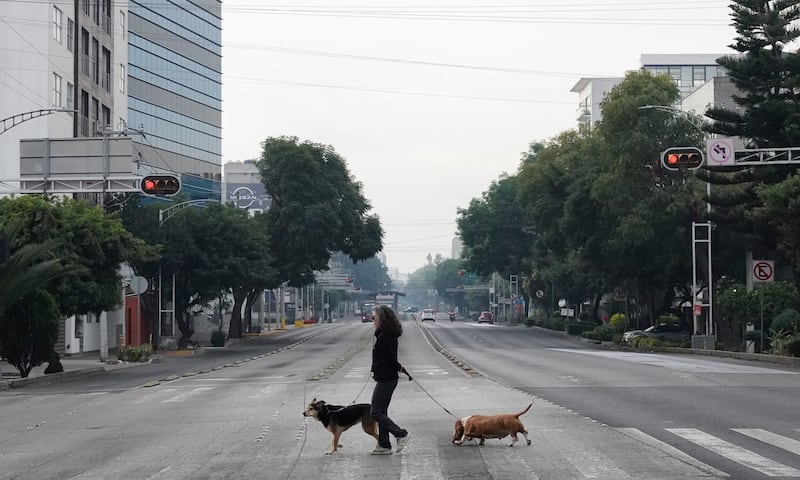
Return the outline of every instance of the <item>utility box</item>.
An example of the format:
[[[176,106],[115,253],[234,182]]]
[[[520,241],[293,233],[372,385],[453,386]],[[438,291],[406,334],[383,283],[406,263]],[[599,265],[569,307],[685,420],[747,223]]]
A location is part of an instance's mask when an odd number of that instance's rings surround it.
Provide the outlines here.
[[[716,337],[713,335],[693,335],[691,341],[691,348],[695,349],[714,350],[716,345]]]

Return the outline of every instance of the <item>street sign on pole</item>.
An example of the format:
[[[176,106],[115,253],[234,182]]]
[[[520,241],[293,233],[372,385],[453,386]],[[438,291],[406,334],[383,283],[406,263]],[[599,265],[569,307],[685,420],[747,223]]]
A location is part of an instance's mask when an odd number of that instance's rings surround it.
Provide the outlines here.
[[[770,282],[774,281],[774,261],[762,260],[753,260],[753,265],[752,276],[753,282]]]
[[[708,164],[712,166],[731,166],[735,165],[735,152],[732,138],[715,138],[707,140],[707,148],[706,157],[708,160]]]

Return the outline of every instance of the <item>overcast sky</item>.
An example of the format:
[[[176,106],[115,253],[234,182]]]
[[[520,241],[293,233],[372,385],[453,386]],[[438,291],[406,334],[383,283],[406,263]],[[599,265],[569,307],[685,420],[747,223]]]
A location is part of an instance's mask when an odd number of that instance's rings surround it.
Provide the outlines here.
[[[344,159],[383,223],[385,252],[388,265],[408,274],[425,264],[427,253],[450,256],[457,208],[464,208],[504,172],[514,173],[530,142],[546,140],[576,126],[578,97],[569,90],[582,76],[619,76],[638,67],[641,53],[732,53],[733,32],[728,1],[668,0],[441,0],[410,2],[399,0],[317,0],[272,2],[227,0],[223,3],[223,154],[225,162],[259,157],[261,141],[271,136],[287,135],[333,146]]]

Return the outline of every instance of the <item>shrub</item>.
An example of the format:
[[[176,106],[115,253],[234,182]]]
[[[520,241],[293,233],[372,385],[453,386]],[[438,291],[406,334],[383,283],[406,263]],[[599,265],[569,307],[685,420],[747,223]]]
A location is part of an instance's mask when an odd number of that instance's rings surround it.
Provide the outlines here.
[[[679,324],[680,320],[677,316],[669,314],[667,314],[659,316],[659,324]]]
[[[598,326],[591,330],[585,331],[582,334],[583,337],[588,338],[593,340],[604,341],[613,341],[616,331],[609,326]]]
[[[149,345],[147,346],[142,346],[138,347],[132,346],[127,346],[120,349],[118,353],[118,359],[123,361],[134,362],[145,361],[149,359],[150,353],[150,349]]]
[[[212,333],[210,340],[211,345],[215,347],[223,347],[225,344],[225,333],[219,330],[217,330]]]
[[[800,330],[800,312],[788,307],[778,315],[775,318],[770,325],[771,330],[782,331],[796,333]]]
[[[611,316],[608,322],[608,326],[615,332],[623,332],[627,330],[629,325],[627,317],[622,313],[616,313]]]
[[[570,335],[581,335],[585,332],[592,330],[596,328],[593,324],[577,323],[568,323],[566,326],[566,333]]]
[[[785,347],[787,354],[794,357],[800,357],[800,338],[795,337],[790,340],[786,342]]]

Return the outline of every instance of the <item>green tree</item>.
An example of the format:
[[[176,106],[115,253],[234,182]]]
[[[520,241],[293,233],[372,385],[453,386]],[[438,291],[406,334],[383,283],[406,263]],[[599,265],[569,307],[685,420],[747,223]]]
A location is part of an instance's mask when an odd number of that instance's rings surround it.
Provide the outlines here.
[[[705,115],[713,120],[710,131],[718,134],[741,137],[748,148],[773,148],[797,146],[800,141],[800,103],[797,96],[798,77],[800,77],[800,56],[787,50],[800,36],[797,22],[800,18],[800,8],[796,1],[780,0],[734,0],[731,4],[731,15],[737,35],[731,47],[738,55],[725,56],[717,60],[741,94],[734,96],[735,105],[718,106],[707,111]],[[745,167],[731,167],[721,171],[704,171],[700,175],[712,184],[711,202],[714,207],[711,218],[718,226],[715,235],[723,241],[714,245],[730,252],[728,258],[743,259],[747,250],[753,250],[761,259],[774,256],[776,247],[784,251],[791,238],[784,239],[781,226],[783,213],[771,207],[761,211],[761,215],[752,215],[766,196],[778,197],[787,189],[778,185],[796,170],[796,166],[760,166],[755,168]],[[740,276],[742,260],[738,260],[737,272],[730,274]],[[795,258],[789,258],[795,268],[800,267]],[[773,184],[776,188],[774,195],[767,194]]]
[[[253,302],[248,302],[248,298],[255,299],[262,290],[279,286],[278,275],[268,250],[269,243],[263,216],[250,217],[247,211],[230,205],[212,205],[197,213],[200,228],[193,230],[195,241],[205,257],[206,268],[199,270],[195,269],[192,276],[193,285],[198,287],[218,285],[218,291],[230,291],[234,300],[228,334],[228,338],[240,338],[244,332],[242,321],[242,312],[245,306],[248,314],[244,316],[250,321],[249,312]]]
[[[0,224],[0,250],[7,252],[0,254],[0,319],[13,305],[33,292],[46,286],[51,285],[53,281],[65,275],[72,270],[73,266],[65,263],[58,257],[53,257],[53,253],[58,243],[53,240],[43,243],[29,244],[16,247],[15,233],[4,234]]]
[[[36,289],[11,306],[4,316],[0,316],[0,357],[4,357],[19,371],[22,378],[26,378],[32,369],[50,358],[57,337],[60,314],[52,295],[41,289]]]
[[[800,175],[795,174],[790,176],[784,181],[771,186],[761,185],[755,189],[763,205],[755,210],[754,215],[772,226],[777,233],[777,249],[795,269],[800,268]]]
[[[356,261],[369,259],[382,249],[383,231],[377,216],[368,214],[372,206],[363,195],[361,184],[353,179],[347,168],[346,162],[332,147],[307,141],[300,143],[296,137],[271,137],[263,142],[262,154],[258,166],[265,188],[274,202],[267,213],[270,251],[275,257],[275,263],[280,273],[279,278],[293,286],[302,286],[313,282],[314,272],[326,270],[331,257],[336,251],[341,251]]]
[[[458,209],[457,225],[459,234],[464,244],[465,268],[484,277],[496,271],[504,276],[518,273],[524,269],[531,252],[530,246],[535,236],[527,228],[525,213],[518,200],[518,176],[503,175],[498,181],[494,181],[480,199],[473,199],[467,209]]]
[[[751,148],[796,146],[800,143],[800,125],[797,120],[800,115],[800,107],[797,96],[797,79],[800,74],[800,59],[797,55],[786,52],[786,48],[800,37],[800,29],[796,26],[800,17],[800,7],[795,0],[733,0],[731,4],[733,23],[737,33],[734,43],[729,46],[741,55],[725,56],[717,60],[725,68],[733,83],[743,94],[734,97],[737,105],[743,108],[717,107],[707,110],[706,115],[714,120],[712,131],[728,136],[744,138]]]
[[[342,269],[348,271],[353,281],[352,286],[360,288],[365,292],[376,292],[394,289],[393,283],[389,275],[387,266],[382,263],[380,259],[375,256],[355,263],[350,257],[341,252],[336,252],[332,258],[332,262]]]
[[[121,304],[119,267],[122,262],[147,257],[152,254],[143,241],[130,234],[116,215],[104,213],[100,208],[81,201],[67,199],[58,201],[35,196],[23,196],[16,199],[0,199],[0,218],[4,224],[12,225],[18,232],[16,240],[20,245],[44,243],[54,239],[57,243],[54,254],[72,263],[76,266],[60,279],[50,291],[53,295],[61,313],[66,316],[112,310]]]

